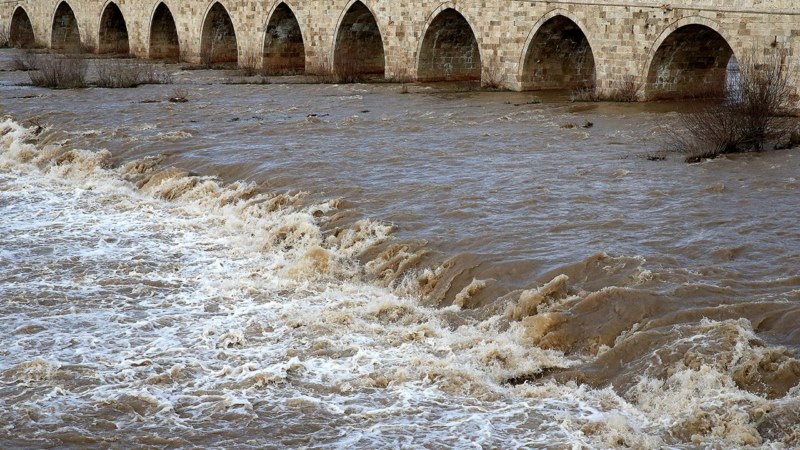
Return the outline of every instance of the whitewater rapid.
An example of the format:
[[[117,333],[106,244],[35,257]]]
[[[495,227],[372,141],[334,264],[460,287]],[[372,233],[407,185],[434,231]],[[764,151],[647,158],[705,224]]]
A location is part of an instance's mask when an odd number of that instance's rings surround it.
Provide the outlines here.
[[[113,166],[108,151],[66,149],[61,142],[38,142],[37,131],[7,119],[0,126],[0,204],[2,243],[0,250],[0,375],[0,438],[7,447],[140,447],[207,446],[247,448],[309,447],[409,447],[572,448],[734,446],[782,448],[796,444],[796,433],[764,438],[757,429],[768,412],[798,405],[798,387],[773,400],[740,388],[734,379],[737,366],[762,354],[748,320],[704,320],[675,341],[693,360],[672,362],[664,373],[648,375],[645,369],[623,397],[612,386],[597,388],[567,380],[535,380],[546,371],[568,369],[596,358],[536,346],[554,305],[570,301],[563,276],[497,311],[474,314],[456,304],[439,309],[404,291],[364,281],[366,271],[355,256],[389,237],[390,227],[364,219],[357,227],[331,232],[324,223],[336,214],[338,200],[306,202],[303,193],[260,193],[251,183],[227,183],[160,166],[154,157]],[[704,346],[715,339],[730,350],[728,359],[702,352]]]

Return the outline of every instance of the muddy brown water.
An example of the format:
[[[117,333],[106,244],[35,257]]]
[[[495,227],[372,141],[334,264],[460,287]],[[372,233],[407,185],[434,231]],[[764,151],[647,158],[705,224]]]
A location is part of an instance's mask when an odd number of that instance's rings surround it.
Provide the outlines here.
[[[228,84],[239,79],[234,72],[186,71],[170,65],[175,84],[123,89],[48,90],[26,86],[25,72],[0,72],[2,112],[14,118],[4,123],[0,164],[2,341],[0,353],[0,439],[9,447],[367,447],[542,447],[546,448],[798,446],[800,318],[800,152],[789,150],[734,156],[688,165],[677,155],[652,161],[678,116],[697,104],[575,104],[563,93],[459,92],[448,86],[373,84],[297,84],[298,79],[273,79],[274,84]],[[168,103],[177,86],[188,93],[188,103]],[[9,69],[13,51],[2,51],[0,64]]]

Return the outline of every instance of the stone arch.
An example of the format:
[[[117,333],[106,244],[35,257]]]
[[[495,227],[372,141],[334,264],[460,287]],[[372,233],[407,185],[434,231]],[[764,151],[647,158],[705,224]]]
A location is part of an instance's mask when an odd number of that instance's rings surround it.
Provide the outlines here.
[[[18,6],[13,12],[9,32],[9,44],[14,47],[21,48],[29,48],[35,46],[35,38],[31,21],[26,11],[22,6]]]
[[[735,54],[728,38],[724,36],[719,25],[708,19],[696,17],[682,19],[670,25],[661,33],[651,49],[643,75],[646,85],[646,95],[650,98],[712,97],[724,97],[727,86],[728,66]]]
[[[334,47],[334,70],[338,75],[347,77],[357,75],[376,75],[385,76],[385,57],[383,37],[374,14],[361,0],[356,0],[351,2],[340,19],[337,28]]]
[[[421,81],[452,81],[481,80],[482,67],[480,50],[473,27],[462,14],[452,7],[443,7],[435,11],[425,30],[418,52],[417,63],[417,78]]]
[[[153,12],[150,23],[148,54],[149,58],[154,59],[163,59],[176,61],[180,59],[180,47],[176,24],[173,16],[168,6],[163,2],[159,2]]]
[[[263,48],[263,67],[268,74],[283,75],[302,74],[305,70],[305,50],[303,34],[298,21],[291,7],[286,2],[280,2],[273,10],[267,23]]]
[[[201,62],[205,64],[238,64],[238,45],[235,30],[230,16],[226,8],[219,2],[214,2],[206,14],[203,24],[201,35]]]
[[[553,10],[541,18],[534,26],[527,40],[522,56],[520,77],[522,89],[560,89],[591,88],[595,87],[595,61],[592,47],[584,30],[577,19],[565,10]]]
[[[82,43],[78,24],[73,9],[66,1],[61,1],[54,12],[51,31],[51,48],[58,50],[73,52],[80,52],[82,49]]]
[[[129,54],[130,50],[127,26],[122,12],[116,3],[112,1],[108,2],[102,13],[99,28],[98,53],[121,54]]]

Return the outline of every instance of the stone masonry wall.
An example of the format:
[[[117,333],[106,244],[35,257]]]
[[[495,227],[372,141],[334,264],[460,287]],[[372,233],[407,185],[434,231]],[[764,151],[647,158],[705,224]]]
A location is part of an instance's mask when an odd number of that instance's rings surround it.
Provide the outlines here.
[[[246,58],[263,58],[269,17],[284,2],[295,15],[302,35],[306,69],[313,67],[333,67],[338,31],[346,13],[356,1],[361,1],[375,18],[383,45],[386,78],[416,79],[418,68],[431,66],[431,60],[419,61],[425,47],[422,42],[428,27],[442,11],[451,9],[463,16],[474,34],[484,82],[490,77],[510,89],[524,89],[535,76],[523,71],[536,71],[535,64],[524,64],[531,51],[542,53],[542,46],[554,44],[552,40],[533,39],[539,29],[555,16],[562,16],[576,25],[585,37],[593,56],[595,84],[600,91],[611,91],[627,81],[647,82],[649,73],[658,73],[662,86],[669,85],[670,60],[657,55],[658,48],[666,41],[668,45],[682,45],[667,40],[672,33],[686,25],[699,25],[720,35],[737,58],[773,47],[785,48],[796,63],[800,40],[800,3],[793,0],[683,0],[667,3],[660,1],[624,0],[606,4],[598,1],[571,1],[469,0],[399,2],[393,0],[218,0],[230,17],[236,36],[239,62]],[[155,9],[161,2],[169,9],[175,20],[181,59],[196,62],[200,61],[202,26],[216,0],[114,0],[125,19],[131,53],[139,57],[150,57],[150,28]],[[62,0],[20,0],[0,3],[0,26],[8,31],[15,8],[23,7],[30,18],[37,45],[52,46],[53,16]],[[74,11],[83,46],[98,51],[102,12],[109,0],[67,0]],[[561,64],[560,68],[553,66],[550,71],[569,70],[570,64]],[[684,61],[684,67],[696,67],[694,61]],[[715,60],[711,66],[718,68],[721,63]],[[650,70],[654,59],[659,67]],[[538,34],[552,37],[552,31]],[[684,57],[695,58],[686,52]]]

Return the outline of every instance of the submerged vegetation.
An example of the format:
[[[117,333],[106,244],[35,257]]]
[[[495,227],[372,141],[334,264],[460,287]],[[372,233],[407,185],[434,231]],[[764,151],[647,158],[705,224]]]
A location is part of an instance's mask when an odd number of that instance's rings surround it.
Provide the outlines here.
[[[604,94],[598,92],[594,83],[581,83],[572,90],[570,94],[570,101],[575,102],[598,102],[602,101],[619,102],[634,102],[638,101],[642,85],[635,76],[629,75],[624,77],[622,81],[616,82],[613,89]]]
[[[15,70],[29,71],[31,83],[36,86],[57,89],[68,89],[83,88],[89,86],[90,60],[82,55],[60,55],[44,53],[40,54],[28,52],[21,52],[14,57],[12,63]],[[123,59],[102,59],[94,61],[94,85],[103,88],[131,88],[146,84],[168,84],[172,82],[171,75],[159,65],[137,60]]]
[[[29,75],[32,83],[36,86],[57,89],[66,89],[83,88],[87,86],[88,61],[84,58],[77,56],[70,56],[38,55],[31,60],[31,71]]]
[[[95,84],[97,87],[110,88],[131,88],[146,84],[170,84],[172,81],[170,74],[159,66],[154,64],[135,60],[128,60],[110,59],[96,61],[96,79]]]
[[[796,105],[796,78],[790,71],[790,65],[784,53],[777,48],[761,58],[749,57],[740,64],[740,77],[730,88],[724,101],[705,108],[698,112],[681,115],[677,129],[672,130],[667,137],[668,150],[686,154],[686,162],[694,162],[728,153],[759,152],[772,148],[787,148],[800,143]]]

